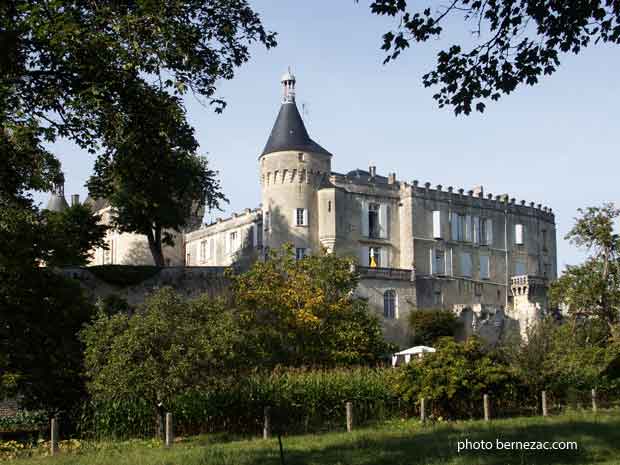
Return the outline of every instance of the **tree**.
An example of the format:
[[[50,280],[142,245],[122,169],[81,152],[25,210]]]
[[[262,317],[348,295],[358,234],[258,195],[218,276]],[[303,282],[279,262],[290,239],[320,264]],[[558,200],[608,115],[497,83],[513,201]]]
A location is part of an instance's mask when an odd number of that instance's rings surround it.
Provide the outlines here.
[[[483,394],[490,393],[506,401],[513,397],[520,383],[516,372],[507,365],[495,354],[485,352],[481,341],[473,336],[463,343],[458,343],[453,338],[445,337],[437,341],[437,352],[425,354],[423,358],[412,362],[405,366],[399,386],[404,399],[415,403],[422,397],[431,402],[432,414],[446,418],[459,418],[476,416],[476,412],[481,413],[481,401]]]
[[[370,314],[367,303],[353,295],[359,279],[351,270],[352,260],[330,254],[310,256],[296,261],[291,245],[276,251],[271,251],[267,260],[255,262],[247,272],[232,278],[232,302],[246,336],[250,351],[257,353],[257,362],[270,366],[281,364],[291,366],[309,365],[326,366],[375,363],[388,352],[389,347],[384,341],[380,324],[376,316]]]
[[[382,49],[388,53],[385,62],[395,59],[414,42],[423,42],[441,37],[452,16],[461,15],[463,21],[471,27],[475,43],[471,48],[457,44],[438,52],[436,68],[423,76],[424,87],[439,86],[438,92],[433,95],[440,107],[451,106],[456,114],[469,114],[473,108],[480,112],[484,111],[486,99],[498,100],[502,94],[509,94],[522,84],[535,85],[542,76],[554,73],[560,64],[560,55],[567,53],[578,54],[582,49],[598,42],[620,44],[620,4],[614,0],[584,0],[543,2],[531,0],[456,0],[434,6],[433,2],[427,2],[427,6],[409,12],[407,0],[375,0],[369,5],[373,14],[399,17],[398,28],[384,34]]]
[[[235,68],[249,59],[249,44],[257,42],[269,48],[276,45],[275,34],[264,30],[259,17],[244,0],[185,0],[172,3],[165,1],[90,2],[9,0],[0,3],[0,39],[3,51],[0,78],[0,108],[12,109],[4,117],[15,124],[27,122],[37,125],[43,132],[46,139],[51,140],[58,136],[70,137],[77,143],[94,151],[94,144],[99,140],[108,115],[128,96],[126,84],[139,81],[174,94],[182,94],[188,91],[206,99],[220,111],[225,102],[215,96],[216,82],[221,79],[232,79]]]
[[[587,259],[582,265],[569,266],[558,280],[550,286],[549,297],[552,304],[563,306],[574,319],[587,318],[596,318],[606,323],[611,332],[617,331],[620,320],[620,237],[614,231],[614,222],[620,215],[620,211],[611,204],[606,204],[601,207],[592,207],[578,210],[580,215],[576,220],[575,225],[565,237],[574,244],[585,249],[590,253]]]
[[[423,345],[432,346],[439,337],[454,337],[460,324],[458,319],[453,312],[445,310],[424,310],[418,311],[410,312],[409,319],[409,325],[413,335],[413,343],[417,345]]]
[[[243,360],[238,357],[241,338],[231,313],[222,307],[221,302],[209,300],[206,296],[190,301],[185,300],[170,288],[163,288],[150,296],[136,310],[132,317],[123,312],[100,312],[97,318],[81,332],[81,338],[85,345],[85,370],[88,377],[88,390],[95,401],[116,401],[147,400],[156,414],[158,404],[170,405],[174,398],[190,389],[204,389],[231,376]]]
[[[88,263],[95,248],[106,248],[105,237],[108,227],[99,223],[102,217],[93,213],[87,205],[77,204],[59,212],[47,211],[42,212],[43,220],[47,233],[46,237],[49,242],[49,255],[45,261],[47,266],[65,266],[69,265],[84,266]]]
[[[209,169],[206,159],[196,154],[198,144],[194,137],[194,131],[185,120],[185,114],[178,99],[137,83],[131,98],[124,102],[122,110],[114,114],[107,120],[104,139],[107,150],[97,158],[93,174],[88,183],[89,193],[96,198],[106,198],[114,209],[113,224],[119,231],[140,233],[146,236],[156,266],[165,266],[162,245],[175,245],[170,230],[179,231],[206,206],[215,209],[224,198],[215,172]]]

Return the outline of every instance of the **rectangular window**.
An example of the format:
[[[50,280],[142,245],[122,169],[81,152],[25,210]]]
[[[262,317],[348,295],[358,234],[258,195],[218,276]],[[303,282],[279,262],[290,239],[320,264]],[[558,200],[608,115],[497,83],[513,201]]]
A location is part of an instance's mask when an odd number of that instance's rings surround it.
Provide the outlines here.
[[[379,217],[380,205],[375,203],[370,203],[368,206],[368,237],[373,238],[380,238],[380,219]]]
[[[397,315],[397,298],[395,290],[391,289],[384,292],[384,318],[389,319],[395,319]]]
[[[238,233],[236,231],[229,233],[229,252],[232,253],[236,252],[238,248]]]
[[[459,239],[459,215],[456,213],[452,212],[450,216],[451,236],[451,240],[456,241],[460,240]]]
[[[213,238],[211,238],[209,242],[210,242],[209,246],[210,252],[210,257],[213,258],[215,257],[215,239]]]
[[[524,243],[524,228],[523,224],[516,224],[515,227],[515,244],[519,245],[523,245]]]
[[[547,242],[547,233],[546,229],[541,231],[542,235],[542,248],[543,252],[547,252],[548,251]]]
[[[204,240],[200,242],[200,258],[201,262],[205,262],[207,259],[207,242],[208,241]]]
[[[440,275],[445,275],[445,253],[443,250],[435,249],[431,249],[431,274]]]
[[[460,257],[459,266],[460,276],[467,277],[472,277],[472,258],[471,253],[467,252],[461,252]]]
[[[264,231],[269,231],[270,227],[270,213],[269,211],[265,211],[263,215],[263,226]]]
[[[464,220],[464,240],[468,242],[472,242],[473,240],[473,229],[472,231],[473,223],[472,216],[470,215],[465,215]]]
[[[368,248],[369,253],[368,258],[368,262],[370,267],[380,267],[385,266],[382,262],[382,258],[385,258],[385,254],[382,248],[373,246]]]
[[[473,216],[473,240],[474,244],[478,244],[481,242],[480,239],[480,217],[476,216]]]
[[[480,264],[480,279],[490,279],[490,257],[487,255],[481,255],[479,256]]]
[[[515,276],[520,276],[527,275],[527,264],[525,260],[520,259],[515,261]]]
[[[437,211],[433,211],[433,236],[435,239],[439,239],[442,237],[441,232],[441,211],[435,210]]]
[[[483,245],[492,246],[493,242],[493,224],[491,218],[483,218],[481,221],[481,225],[480,244]]]
[[[307,209],[301,208],[297,208],[294,213],[295,213],[295,224],[298,226],[306,226],[307,224]]]
[[[296,260],[300,260],[304,258],[306,255],[306,248],[296,248]]]

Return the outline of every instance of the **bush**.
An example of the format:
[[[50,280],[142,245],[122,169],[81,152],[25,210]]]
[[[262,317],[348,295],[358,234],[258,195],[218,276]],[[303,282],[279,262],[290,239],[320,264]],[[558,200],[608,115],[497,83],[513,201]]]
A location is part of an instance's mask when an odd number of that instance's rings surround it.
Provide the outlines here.
[[[409,325],[413,335],[413,343],[417,345],[421,345],[432,346],[439,337],[454,337],[460,323],[458,319],[453,312],[445,310],[422,310],[409,313]]]
[[[406,401],[415,405],[423,397],[430,402],[432,416],[452,419],[479,417],[482,413],[482,402],[483,394],[488,393],[495,399],[500,399],[506,404],[517,399],[521,391],[521,384],[516,372],[498,358],[485,352],[480,341],[473,337],[464,343],[458,343],[451,338],[441,338],[436,345],[438,352],[426,354],[419,362],[409,364],[404,368],[400,386],[400,393]]]
[[[161,268],[154,266],[149,266],[105,265],[88,267],[88,271],[92,272],[95,276],[106,283],[123,287],[131,286],[139,284],[144,281],[153,277],[161,271]]]

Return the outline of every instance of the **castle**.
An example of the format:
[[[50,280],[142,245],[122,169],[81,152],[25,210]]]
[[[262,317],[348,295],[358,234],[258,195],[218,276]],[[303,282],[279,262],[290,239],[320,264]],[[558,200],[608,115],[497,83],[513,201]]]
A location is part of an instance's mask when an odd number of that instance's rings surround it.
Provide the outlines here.
[[[297,259],[321,251],[356,257],[360,276],[358,295],[368,300],[370,308],[380,316],[388,339],[403,345],[408,343],[407,321],[409,312],[427,309],[450,309],[463,320],[463,336],[476,333],[495,341],[506,331],[513,330],[522,333],[546,311],[546,286],[557,274],[555,218],[551,209],[500,195],[486,194],[480,185],[469,190],[398,180],[395,173],[379,174],[375,166],[339,174],[331,170],[332,154],[309,136],[295,102],[295,77],[289,72],[282,77],[283,100],[277,117],[264,149],[258,158],[261,202],[259,207],[176,235],[176,246],[164,249],[167,265],[191,267],[219,267],[263,257],[269,249],[292,243]],[[111,231],[108,238],[109,250],[95,250],[93,264],[121,263],[130,264],[149,263],[150,258],[144,237]],[[112,212],[106,201],[87,199],[88,203],[108,221]]]

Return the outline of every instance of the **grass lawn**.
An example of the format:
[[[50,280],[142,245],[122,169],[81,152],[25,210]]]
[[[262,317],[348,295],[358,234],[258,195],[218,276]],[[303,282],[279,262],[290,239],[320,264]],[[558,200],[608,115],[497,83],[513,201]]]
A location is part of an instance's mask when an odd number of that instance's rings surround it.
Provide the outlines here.
[[[530,464],[620,464],[620,412],[606,411],[596,415],[589,413],[573,413],[545,419],[540,417],[496,420],[486,424],[481,421],[469,421],[421,426],[416,420],[392,422],[371,428],[360,429],[352,433],[335,433],[287,437],[283,438],[286,465],[334,465],[357,464],[361,465],[474,464],[485,465]],[[155,441],[134,441],[85,445],[82,452],[54,457],[37,457],[9,461],[13,465],[33,465],[37,464],[62,465],[199,465],[276,465],[280,463],[277,439],[263,441],[259,439],[223,442],[212,436],[198,436],[183,439],[168,451]],[[495,445],[496,441],[577,441],[578,451],[527,450],[513,451],[482,450],[457,452],[458,441],[490,441]]]

